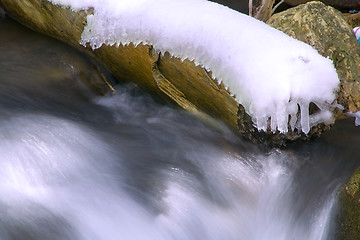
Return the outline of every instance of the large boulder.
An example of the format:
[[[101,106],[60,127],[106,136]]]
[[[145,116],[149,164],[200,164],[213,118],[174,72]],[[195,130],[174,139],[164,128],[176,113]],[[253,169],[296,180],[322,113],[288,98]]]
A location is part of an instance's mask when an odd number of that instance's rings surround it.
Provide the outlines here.
[[[339,209],[338,220],[339,224],[338,229],[338,239],[345,240],[360,240],[360,167],[351,177],[346,184],[344,184],[340,190],[339,199]]]
[[[360,110],[360,46],[353,33],[352,28],[345,19],[342,13],[337,10],[318,1],[314,1],[303,5],[298,6],[272,16],[267,23],[293,37],[307,43],[316,49],[320,54],[333,60],[335,66],[341,82],[339,95],[337,100],[340,105],[344,107],[343,113],[352,112],[354,113]]]
[[[322,0],[320,1],[328,5],[335,7],[335,8],[344,10],[347,9],[360,9],[360,0]],[[292,6],[295,6],[309,2],[314,0],[285,0],[284,2]]]
[[[209,120],[213,118],[220,120],[240,135],[254,142],[264,142],[277,145],[283,145],[287,142],[301,139],[306,140],[320,135],[323,131],[327,130],[328,126],[321,124],[313,127],[307,135],[299,131],[291,132],[286,134],[274,133],[270,131],[260,132],[253,126],[251,118],[222,85],[217,85],[217,80],[210,77],[211,73],[187,60],[183,61],[177,58],[172,58],[168,54],[160,55],[153,50],[152,46],[139,44],[136,48],[133,44],[126,46],[104,46],[93,51],[90,46],[84,47],[79,45],[81,34],[86,24],[86,17],[92,10],[76,12],[56,6],[44,0],[0,0],[0,4],[10,16],[27,26],[39,32],[52,36],[81,49],[97,59],[117,77],[123,81],[130,81],[154,95],[169,100],[183,108],[199,115],[204,119]],[[337,60],[336,67],[341,67],[345,61],[350,71],[340,70],[343,75],[342,79],[349,79],[350,83],[344,83],[341,94],[346,96],[339,98],[340,103],[344,105],[346,109],[354,110],[358,109],[358,94],[356,86],[357,82],[351,74],[357,74],[359,70],[351,72],[358,61],[349,57],[359,49],[355,48],[348,53],[348,49],[337,50],[337,45],[333,43],[340,40],[335,33],[344,33],[341,38],[342,42],[352,41],[350,35],[350,28],[343,25],[334,23],[343,21],[333,9],[329,9],[323,5],[317,4],[305,8],[314,9],[305,14],[301,8],[296,8],[299,13],[287,12],[277,17],[281,23],[296,22],[300,15],[310,21],[313,25],[300,25],[289,31],[285,31],[301,40],[306,40],[320,52]],[[296,30],[301,34],[295,34],[291,32]],[[284,28],[292,29],[290,24]],[[320,18],[322,24],[316,24]],[[269,22],[275,22],[274,18]],[[321,45],[325,42],[325,46]]]

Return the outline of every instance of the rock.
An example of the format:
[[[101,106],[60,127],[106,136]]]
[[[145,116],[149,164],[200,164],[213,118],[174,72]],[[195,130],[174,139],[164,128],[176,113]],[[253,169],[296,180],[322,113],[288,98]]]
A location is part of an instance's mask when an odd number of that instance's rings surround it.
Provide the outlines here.
[[[352,14],[350,13],[345,13],[344,16],[348,23],[348,24],[354,28],[355,27],[360,26],[360,12]]]
[[[360,0],[322,0],[320,1],[326,4],[342,10],[348,9],[360,9]],[[302,4],[312,1],[313,0],[285,0],[285,4],[286,3],[292,6],[296,6]]]
[[[22,87],[35,89],[37,87],[51,91],[51,86],[55,86],[61,89],[69,90],[60,95],[65,97],[69,94],[73,94],[80,98],[89,100],[94,97],[108,93],[111,89],[111,85],[107,77],[108,73],[92,58],[90,58],[85,54],[70,47],[66,44],[33,32],[18,23],[7,18],[4,19],[0,18],[0,36],[7,36],[0,39],[0,45],[1,61],[8,59],[7,65],[9,66],[8,70],[14,74],[13,82],[19,81],[30,71],[35,81],[31,81],[22,83]],[[10,70],[19,69],[15,67],[20,61],[22,66],[27,67],[21,68],[23,72],[19,75],[15,72]]]
[[[360,46],[355,37],[351,28],[346,21],[341,12],[318,1],[314,1],[306,4],[298,6],[272,16],[267,23],[293,37],[307,43],[316,49],[323,56],[331,58],[333,61],[340,79],[340,92],[336,101],[344,107],[344,112],[356,112],[360,110]]]
[[[343,185],[340,190],[339,197],[339,202],[338,227],[337,231],[338,239],[345,240],[360,240],[360,168],[355,172],[347,183]]]
[[[92,10],[76,12],[53,5],[47,1],[41,0],[24,0],[20,1],[6,0],[0,0],[0,4],[8,14],[23,24],[39,32],[52,36],[81,49],[98,60],[120,80],[133,82],[146,91],[154,95],[170,101],[187,110],[197,114],[207,120],[216,119],[223,122],[241,136],[254,142],[275,145],[285,145],[288,141],[305,140],[318,136],[330,127],[322,124],[313,127],[308,135],[297,131],[284,134],[268,132],[258,132],[254,127],[250,117],[245,111],[223,87],[210,77],[211,73],[187,60],[183,61],[171,57],[167,54],[161,55],[156,54],[150,45],[132,45],[116,47],[104,46],[93,51],[89,46],[85,48],[79,45],[80,37],[86,23],[86,17]],[[347,63],[348,49],[337,50],[332,42],[339,39],[329,39],[327,34],[313,35],[309,34],[306,39],[318,47],[324,43],[328,44],[323,48],[328,52],[327,46],[331,46],[332,56],[339,60],[337,64],[341,67],[343,62]],[[313,21],[321,18],[322,25],[317,26],[321,30],[311,30],[314,32],[318,31],[331,32],[346,32],[349,28],[343,29],[337,25],[330,25],[334,22],[332,12],[327,16],[325,5],[318,5],[319,11]],[[349,91],[357,96],[355,83],[345,84],[348,96],[340,99],[347,106],[353,103]],[[282,22],[291,22],[300,17],[291,13],[281,16]],[[297,31],[306,33],[309,29],[308,25],[304,30],[298,27]],[[341,42],[351,41],[349,35],[345,35],[349,39],[341,39]],[[343,73],[351,75],[348,70]],[[350,109],[358,109],[356,105]],[[357,69],[354,74],[358,73]]]

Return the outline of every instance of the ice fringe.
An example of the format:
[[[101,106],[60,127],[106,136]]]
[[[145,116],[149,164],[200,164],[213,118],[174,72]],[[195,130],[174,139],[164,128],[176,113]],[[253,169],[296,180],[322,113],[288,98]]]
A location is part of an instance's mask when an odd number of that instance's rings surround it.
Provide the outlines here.
[[[346,114],[352,117],[355,117],[355,126],[359,126],[360,124],[360,111],[358,111],[354,113],[353,112],[349,112]]]
[[[267,130],[269,126],[273,133],[277,130],[283,133],[287,133],[289,124],[292,131],[298,129],[307,134],[312,126],[322,122],[327,123],[331,122],[333,117],[331,106],[335,99],[339,81],[331,60],[323,57],[308,45],[292,38],[262,22],[218,4],[205,0],[90,0],[51,0],[51,2],[65,6],[69,6],[76,10],[94,7],[94,14],[87,17],[87,25],[82,34],[81,44],[89,43],[94,49],[100,47],[104,44],[110,45],[149,44],[162,53],[169,52],[172,56],[191,60],[207,69],[211,70],[214,76],[228,88],[231,94],[236,96],[236,100],[243,105],[247,113],[252,117],[254,125],[260,130]],[[311,102],[316,104],[320,110],[314,115],[309,116],[309,106]],[[267,125],[270,118],[270,126]]]

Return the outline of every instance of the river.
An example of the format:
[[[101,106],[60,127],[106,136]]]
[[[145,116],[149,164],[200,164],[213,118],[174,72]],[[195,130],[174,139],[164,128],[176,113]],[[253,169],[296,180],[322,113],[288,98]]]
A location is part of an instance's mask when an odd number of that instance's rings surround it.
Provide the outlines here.
[[[335,239],[336,200],[338,187],[348,178],[358,165],[357,160],[360,153],[360,129],[354,126],[353,119],[338,121],[335,127],[315,141],[295,145],[285,150],[273,149],[265,150],[241,140],[219,123],[216,128],[207,125],[188,113],[156,101],[130,84],[120,83],[116,85],[116,93],[98,97],[83,82],[83,78],[99,74],[93,60],[60,42],[33,32],[4,17],[0,22],[0,227],[0,240],[110,240],[114,239],[149,240],[173,239],[184,240],[324,240]],[[107,73],[110,82],[117,82]]]

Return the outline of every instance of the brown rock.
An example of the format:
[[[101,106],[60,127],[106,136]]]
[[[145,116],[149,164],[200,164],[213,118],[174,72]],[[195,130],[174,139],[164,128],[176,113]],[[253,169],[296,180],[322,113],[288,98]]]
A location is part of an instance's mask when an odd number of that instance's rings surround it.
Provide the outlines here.
[[[344,16],[348,23],[348,24],[354,28],[355,27],[360,26],[360,12],[352,14],[350,13],[345,13]]]

